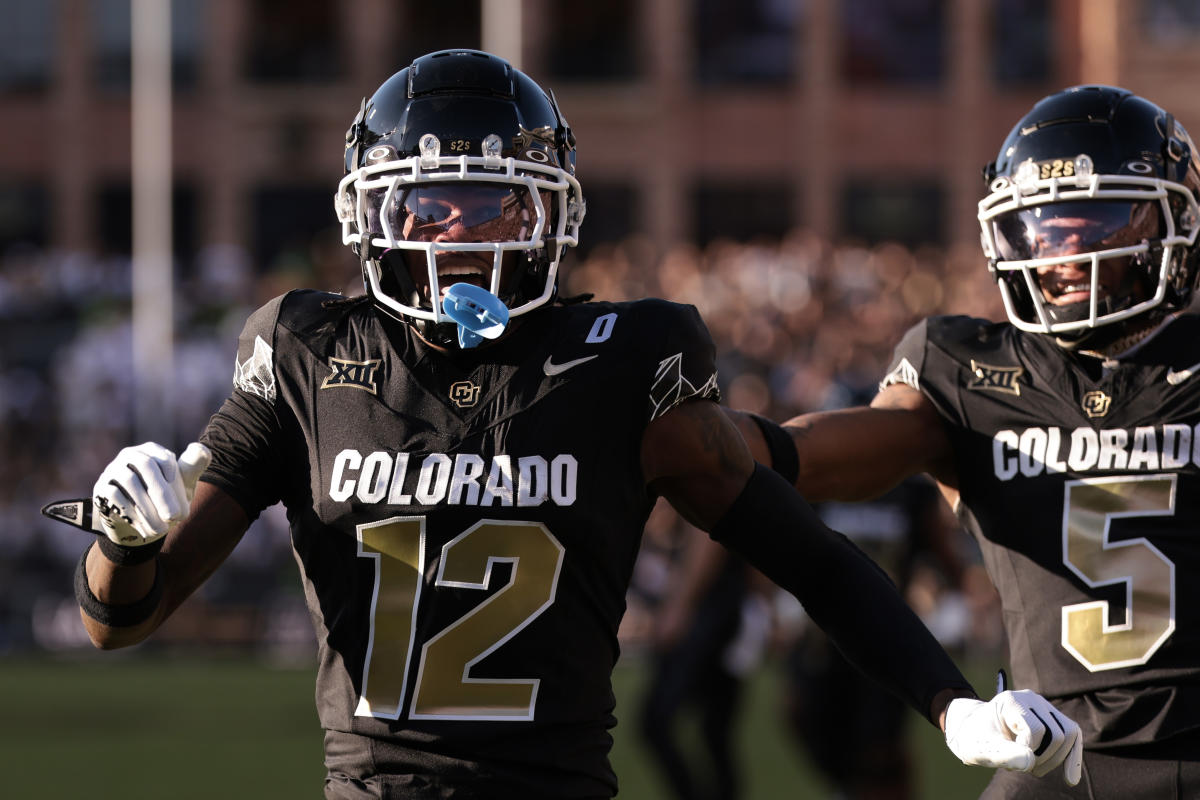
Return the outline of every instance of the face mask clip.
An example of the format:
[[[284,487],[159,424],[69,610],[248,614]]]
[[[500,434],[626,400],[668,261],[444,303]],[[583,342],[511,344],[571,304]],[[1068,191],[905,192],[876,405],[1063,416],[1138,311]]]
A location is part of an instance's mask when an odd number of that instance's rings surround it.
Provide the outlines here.
[[[449,286],[442,301],[443,312],[458,325],[458,343],[463,350],[477,346],[483,339],[496,340],[503,332],[509,319],[509,309],[500,298],[483,288],[461,282]]]

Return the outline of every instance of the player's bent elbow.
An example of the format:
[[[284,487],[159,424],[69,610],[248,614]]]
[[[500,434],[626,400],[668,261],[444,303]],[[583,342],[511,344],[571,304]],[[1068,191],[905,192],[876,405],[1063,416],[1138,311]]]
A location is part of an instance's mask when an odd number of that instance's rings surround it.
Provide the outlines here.
[[[133,627],[116,627],[107,625],[93,619],[81,608],[80,615],[86,632],[92,645],[97,649],[105,651],[116,650],[135,645],[143,641],[148,637],[152,630],[151,626],[145,625]]]

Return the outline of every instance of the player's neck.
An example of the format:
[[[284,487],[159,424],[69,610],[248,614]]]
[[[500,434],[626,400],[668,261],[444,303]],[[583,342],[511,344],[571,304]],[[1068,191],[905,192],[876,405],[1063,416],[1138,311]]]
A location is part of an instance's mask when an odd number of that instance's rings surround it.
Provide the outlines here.
[[[1133,355],[1176,318],[1177,314],[1169,314],[1162,317],[1157,317],[1138,325],[1129,327],[1115,338],[1106,341],[1098,345],[1084,346],[1078,350],[1079,354],[1106,361],[1119,361]]]

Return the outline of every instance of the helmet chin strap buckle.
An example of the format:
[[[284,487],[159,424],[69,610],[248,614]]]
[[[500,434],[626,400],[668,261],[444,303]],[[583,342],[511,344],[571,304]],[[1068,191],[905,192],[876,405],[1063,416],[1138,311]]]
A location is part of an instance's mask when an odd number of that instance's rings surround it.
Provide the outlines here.
[[[492,340],[498,338],[503,332],[509,319],[509,309],[500,298],[483,288],[461,282],[449,286],[442,301],[442,311],[458,325],[458,345],[464,349],[474,348],[484,339]]]

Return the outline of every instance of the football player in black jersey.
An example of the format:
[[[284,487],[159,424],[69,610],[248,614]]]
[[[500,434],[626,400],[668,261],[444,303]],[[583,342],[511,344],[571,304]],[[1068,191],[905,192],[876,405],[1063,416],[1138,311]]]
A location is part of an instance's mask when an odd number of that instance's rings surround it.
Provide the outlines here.
[[[564,249],[575,244],[585,205],[574,172],[575,138],[552,96],[502,59],[477,51],[455,50],[424,55],[383,83],[362,105],[346,136],[345,173],[334,199],[344,238],[360,258],[367,293],[358,299],[299,289],[276,298],[252,314],[240,339],[232,394],[181,458],[156,444],[125,448],[101,475],[90,503],[47,509],[88,526],[85,511],[94,510],[99,539],[82,557],[75,583],[85,625],[98,647],[123,647],[144,639],[219,566],[260,511],[282,501],[318,641],[317,706],[324,731],[327,798],[609,798],[618,788],[608,761],[614,702],[610,683],[625,595],[644,522],[658,496],[793,592],[855,662],[946,731],[949,748],[963,761],[1047,773],[1063,762],[1068,783],[1076,774],[1078,727],[1033,692],[1005,692],[983,703],[873,562],[818,520],[784,479],[755,463],[736,428],[719,410],[712,341],[694,309],[658,300],[618,303],[556,301],[557,271]]]
[[[1015,685],[1040,691],[1082,725],[1085,744],[1084,776],[1073,789],[998,771],[985,798],[1195,798],[1200,796],[1200,319],[1193,304],[1197,280],[1200,168],[1192,138],[1169,112],[1127,90],[1081,85],[1046,97],[1015,125],[985,173],[987,192],[979,207],[984,252],[1008,313],[1007,324],[951,316],[928,318],[905,335],[870,407],[802,416],[785,423],[783,432],[743,417],[740,425],[756,453],[771,463],[766,441],[773,441],[777,458],[799,459],[797,487],[811,500],[873,497],[914,472],[933,474],[982,549],[986,567],[1000,594]]]

